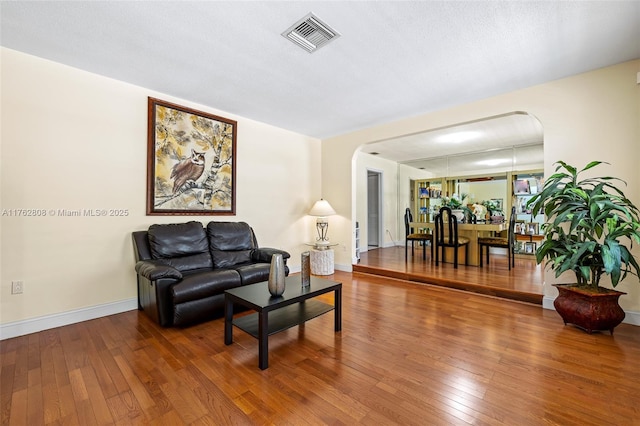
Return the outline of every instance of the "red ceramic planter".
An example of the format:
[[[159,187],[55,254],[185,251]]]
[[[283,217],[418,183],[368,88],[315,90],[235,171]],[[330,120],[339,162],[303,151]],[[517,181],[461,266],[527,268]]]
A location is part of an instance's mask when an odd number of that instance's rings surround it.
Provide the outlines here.
[[[554,302],[554,306],[556,310],[562,318],[565,324],[573,324],[585,330],[590,334],[594,331],[600,331],[609,330],[612,335],[616,326],[620,324],[625,317],[625,313],[619,305],[618,300],[620,296],[627,293],[614,290],[600,288],[601,292],[593,292],[576,286],[571,284],[556,284],[555,286],[559,291],[559,295]]]

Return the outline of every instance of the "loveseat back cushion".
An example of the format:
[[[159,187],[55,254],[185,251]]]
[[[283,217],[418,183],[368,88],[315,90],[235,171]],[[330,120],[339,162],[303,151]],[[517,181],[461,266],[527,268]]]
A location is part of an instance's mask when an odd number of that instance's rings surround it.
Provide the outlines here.
[[[239,264],[243,264],[251,262],[251,252],[256,247],[252,230],[248,224],[244,222],[210,222],[207,226],[207,233],[212,260],[215,268],[228,268]]]
[[[181,271],[187,271],[196,269],[209,268],[213,265],[209,251],[208,243],[206,234],[201,223],[194,221],[177,224],[157,224],[149,226],[148,235],[149,244],[153,259],[157,259]]]

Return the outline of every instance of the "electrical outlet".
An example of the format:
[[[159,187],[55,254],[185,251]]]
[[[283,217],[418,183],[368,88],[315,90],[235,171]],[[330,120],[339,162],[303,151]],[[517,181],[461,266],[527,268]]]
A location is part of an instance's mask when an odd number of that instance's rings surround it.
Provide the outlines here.
[[[24,289],[24,286],[23,281],[12,281],[11,293],[14,294],[22,294]]]

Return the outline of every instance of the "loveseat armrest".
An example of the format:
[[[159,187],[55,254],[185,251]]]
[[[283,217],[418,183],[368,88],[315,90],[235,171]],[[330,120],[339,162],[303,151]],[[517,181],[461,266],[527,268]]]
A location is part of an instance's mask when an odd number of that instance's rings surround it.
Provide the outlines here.
[[[173,267],[152,261],[138,261],[135,266],[135,272],[151,281],[155,281],[164,278],[172,278],[177,280],[181,280],[183,276],[182,273]]]
[[[282,254],[283,260],[286,265],[286,260],[290,258],[290,254],[283,250],[272,248],[265,247],[261,247],[253,250],[251,254],[252,261],[257,262],[270,263],[272,258],[272,254]]]

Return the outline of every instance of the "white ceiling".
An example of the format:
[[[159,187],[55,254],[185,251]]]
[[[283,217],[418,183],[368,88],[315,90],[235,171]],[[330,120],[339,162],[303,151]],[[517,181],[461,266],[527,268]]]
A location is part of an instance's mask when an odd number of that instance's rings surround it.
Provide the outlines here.
[[[465,103],[640,57],[640,1],[471,1],[359,1],[325,2],[305,1],[161,2],[141,1],[29,2],[1,1],[1,45],[14,49],[313,137],[324,138]],[[310,11],[339,32],[341,36],[310,55],[280,34]]]

